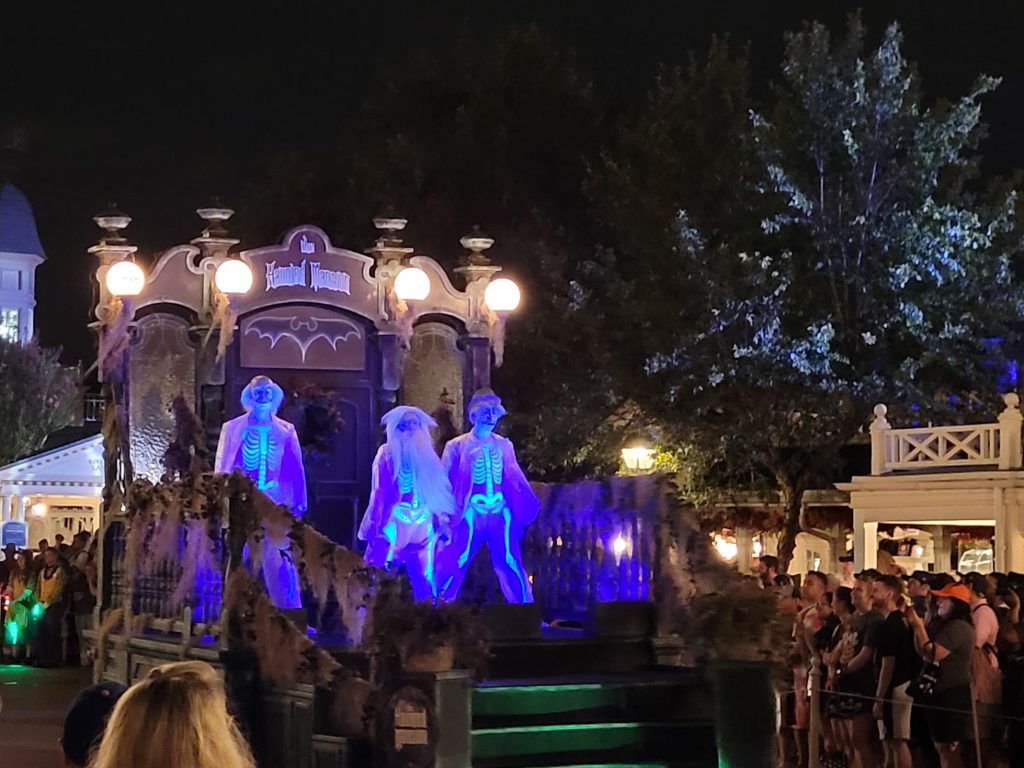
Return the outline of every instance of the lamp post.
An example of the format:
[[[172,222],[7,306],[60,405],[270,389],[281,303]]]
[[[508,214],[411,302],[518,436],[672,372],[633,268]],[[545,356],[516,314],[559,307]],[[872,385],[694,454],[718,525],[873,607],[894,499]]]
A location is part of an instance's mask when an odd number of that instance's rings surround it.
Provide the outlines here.
[[[107,211],[94,217],[94,221],[103,231],[100,241],[88,250],[100,260],[96,273],[100,296],[95,313],[98,321],[92,325],[98,333],[97,373],[102,386],[104,412],[102,428],[103,439],[104,480],[101,513],[101,532],[110,521],[122,513],[125,493],[132,480],[132,473],[126,428],[125,365],[130,325],[133,314],[131,299],[143,290],[146,278],[143,269],[133,261],[136,249],[121,235],[132,219],[111,204]],[[98,589],[100,597],[94,613],[97,623],[101,611],[108,606],[110,596],[105,590],[104,568],[99,568]],[[100,534],[98,548],[99,562],[104,563],[104,535]]]
[[[654,449],[641,439],[631,441],[621,449],[621,455],[625,470],[625,474],[643,474],[651,471],[654,467]]]

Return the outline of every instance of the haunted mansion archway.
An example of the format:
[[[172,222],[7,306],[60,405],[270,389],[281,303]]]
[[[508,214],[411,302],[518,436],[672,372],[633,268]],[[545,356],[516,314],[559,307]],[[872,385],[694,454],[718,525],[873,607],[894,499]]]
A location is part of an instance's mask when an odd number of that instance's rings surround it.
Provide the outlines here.
[[[218,359],[217,293],[212,276],[238,241],[229,237],[222,224],[231,213],[225,209],[200,209],[210,226],[189,244],[174,247],[161,254],[133,305],[133,336],[127,357],[129,443],[134,474],[156,480],[163,472],[161,459],[174,427],[169,407],[175,396],[183,393],[199,414],[212,452],[222,423],[241,413],[240,391],[255,374],[267,374],[281,385],[287,394],[280,415],[296,425],[306,462],[310,521],[335,541],[353,547],[356,526],[368,499],[372,457],[382,437],[378,422],[382,413],[400,401],[434,412],[444,402],[451,411],[449,423],[461,429],[466,393],[490,383],[491,327],[483,300],[484,290],[496,271],[476,248],[457,271],[465,280],[466,290],[456,290],[436,260],[415,254],[397,236],[403,220],[374,220],[381,234],[375,246],[363,254],[334,246],[322,229],[303,225],[288,232],[280,243],[237,253],[252,271],[253,285],[247,293],[230,299],[234,331]],[[420,268],[430,280],[426,298],[405,303],[395,299],[394,280],[402,268]],[[105,261],[97,271],[101,308],[106,302],[104,275],[116,258]],[[118,249],[113,237],[104,252]]]

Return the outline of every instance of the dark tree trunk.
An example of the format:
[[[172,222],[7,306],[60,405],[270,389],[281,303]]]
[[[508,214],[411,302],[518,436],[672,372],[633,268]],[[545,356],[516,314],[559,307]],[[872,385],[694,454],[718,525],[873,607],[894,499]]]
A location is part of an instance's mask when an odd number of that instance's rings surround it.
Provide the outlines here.
[[[787,573],[795,548],[797,535],[802,531],[801,518],[802,498],[803,490],[785,483],[780,483],[785,507],[785,515],[778,547],[779,573]]]

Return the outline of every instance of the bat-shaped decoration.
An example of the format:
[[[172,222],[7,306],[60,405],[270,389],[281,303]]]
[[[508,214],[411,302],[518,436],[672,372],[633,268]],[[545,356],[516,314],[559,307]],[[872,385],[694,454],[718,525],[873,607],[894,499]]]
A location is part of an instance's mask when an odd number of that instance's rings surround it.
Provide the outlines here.
[[[270,348],[274,349],[280,340],[285,338],[293,340],[299,348],[304,363],[309,347],[317,340],[323,338],[336,352],[339,344],[352,336],[361,337],[360,328],[352,322],[343,318],[311,318],[305,319],[294,317],[262,317],[251,320],[246,326],[244,335],[255,334],[261,339],[265,338],[270,340]]]

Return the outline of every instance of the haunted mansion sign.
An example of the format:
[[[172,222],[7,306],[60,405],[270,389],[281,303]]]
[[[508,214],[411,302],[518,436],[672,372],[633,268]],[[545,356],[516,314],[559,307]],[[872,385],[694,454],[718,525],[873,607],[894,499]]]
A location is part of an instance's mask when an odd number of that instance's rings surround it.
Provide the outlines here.
[[[212,448],[223,422],[240,414],[240,391],[256,374],[268,375],[283,387],[286,399],[280,415],[294,423],[303,447],[309,497],[308,519],[334,540],[350,546],[368,497],[372,459],[380,439],[379,416],[398,402],[415,405],[430,413],[447,407],[457,428],[464,424],[465,393],[489,384],[491,357],[490,324],[483,303],[484,288],[497,270],[474,252],[475,259],[461,271],[466,288],[457,290],[434,259],[413,254],[396,236],[404,221],[377,220],[381,239],[364,254],[334,246],[320,228],[304,225],[288,232],[280,243],[236,253],[222,222],[231,215],[226,209],[200,209],[209,225],[200,237],[164,252],[150,271],[141,294],[133,301],[134,329],[128,355],[128,431],[135,474],[156,480],[163,472],[162,456],[174,428],[168,406],[177,394],[184,393],[202,421]],[[235,330],[219,360],[216,339],[220,311],[213,276],[221,262],[237,257],[249,265],[254,282],[247,293],[229,299]],[[430,281],[426,298],[405,302],[395,300],[395,275],[409,266],[420,269]],[[109,265],[127,256],[131,248],[103,242],[93,250],[99,254],[100,309],[107,300],[103,280]]]

